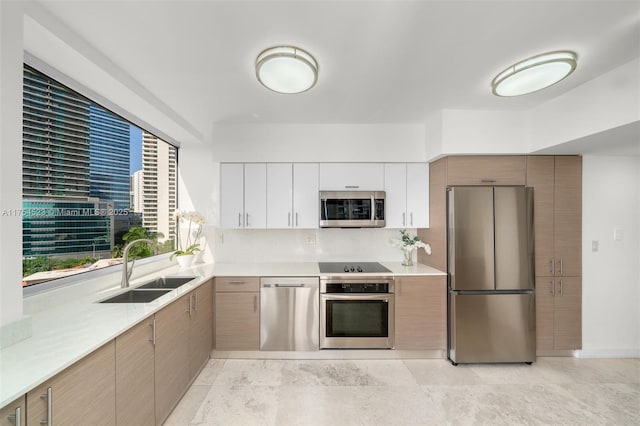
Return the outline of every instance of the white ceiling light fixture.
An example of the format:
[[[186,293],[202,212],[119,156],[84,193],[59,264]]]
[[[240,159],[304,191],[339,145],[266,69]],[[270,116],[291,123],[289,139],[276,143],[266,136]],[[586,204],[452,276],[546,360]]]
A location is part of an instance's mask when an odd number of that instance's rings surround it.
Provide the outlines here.
[[[291,94],[304,92],[310,89],[317,83],[318,77],[318,64],[314,57],[305,50],[292,46],[276,46],[265,49],[257,56],[255,64],[256,76],[259,82],[267,88],[278,93]]]
[[[516,96],[534,92],[550,86],[564,79],[574,71],[577,65],[577,53],[570,51],[554,51],[529,58],[519,62],[509,67],[497,75],[491,83],[493,95],[504,97]]]

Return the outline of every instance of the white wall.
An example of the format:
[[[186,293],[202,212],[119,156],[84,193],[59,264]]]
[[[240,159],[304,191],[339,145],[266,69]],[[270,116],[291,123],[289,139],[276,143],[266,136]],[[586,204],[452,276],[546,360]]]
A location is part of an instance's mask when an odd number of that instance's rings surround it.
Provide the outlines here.
[[[220,162],[389,162],[415,162],[426,161],[425,126],[421,124],[284,124],[262,125],[238,124],[240,125],[219,125],[214,128],[212,139],[214,158]]]
[[[640,157],[619,157],[585,156],[583,160],[583,347],[581,357],[606,357],[627,356],[640,357]],[[614,228],[620,228],[623,233],[622,241],[614,241]],[[600,246],[597,252],[592,251],[592,241],[597,241]]]
[[[636,59],[581,85],[566,93],[529,110],[509,111],[491,111],[446,109],[426,119],[426,156],[429,161],[445,155],[468,154],[507,154],[530,153],[568,143],[575,149],[571,154],[579,154],[581,142],[588,146],[591,140],[589,136],[605,133],[610,129],[621,128],[640,121],[640,59]]]
[[[442,149],[446,154],[516,154],[526,152],[528,139],[526,113],[521,111],[500,111],[460,110],[447,109],[443,111]]]
[[[530,141],[529,152],[535,151],[638,121],[640,120],[640,59],[636,59],[588,82],[558,97],[535,108],[529,112],[530,127],[531,131],[529,137]]]
[[[22,46],[23,18],[21,8],[13,3],[0,2],[0,210],[0,272],[0,326],[15,322],[22,318],[21,257],[22,248],[21,223],[22,218],[19,214],[10,212],[21,209],[22,187],[16,183],[21,181],[22,171],[21,165],[22,161],[22,67],[23,55]]]
[[[187,144],[181,147],[178,154],[178,203],[179,209],[189,211],[196,211],[202,214],[206,221],[204,229],[205,240],[203,244],[203,252],[199,257],[205,261],[214,261],[213,243],[216,239],[216,228],[213,226],[219,222],[219,163],[216,163],[210,147],[196,146]]]
[[[324,229],[290,230],[218,230],[215,241],[216,262],[305,262],[328,261],[384,261],[401,262],[403,252],[390,244],[390,239],[399,237],[399,229]],[[415,229],[409,229],[410,234],[415,235]]]

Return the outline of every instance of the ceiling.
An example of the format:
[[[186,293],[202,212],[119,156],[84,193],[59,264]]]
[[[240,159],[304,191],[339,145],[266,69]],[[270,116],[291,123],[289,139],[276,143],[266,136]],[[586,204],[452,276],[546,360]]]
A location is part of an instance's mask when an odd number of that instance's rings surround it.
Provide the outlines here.
[[[640,56],[640,2],[636,1],[304,1],[71,1],[41,0],[43,7],[122,70],[202,134],[210,134],[213,125],[247,123],[424,123],[429,116],[442,109],[522,110],[534,107],[612,69]],[[516,98],[493,97],[489,85],[492,78],[509,65],[528,56],[559,49],[575,50],[579,55],[577,71],[568,79],[540,92]],[[257,82],[254,73],[254,59],[264,48],[285,43],[307,49],[319,61],[319,82],[311,91],[296,95],[283,95],[268,91]]]

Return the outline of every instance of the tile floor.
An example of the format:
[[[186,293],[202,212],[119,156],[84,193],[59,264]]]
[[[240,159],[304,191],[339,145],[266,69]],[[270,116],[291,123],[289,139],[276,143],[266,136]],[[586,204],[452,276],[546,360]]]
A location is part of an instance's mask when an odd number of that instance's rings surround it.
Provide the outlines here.
[[[274,360],[211,359],[165,424],[170,425],[332,425],[430,425],[453,424],[518,425],[640,425],[640,359],[603,359],[539,358],[533,365],[461,365],[454,367],[444,360],[431,359],[409,360]]]

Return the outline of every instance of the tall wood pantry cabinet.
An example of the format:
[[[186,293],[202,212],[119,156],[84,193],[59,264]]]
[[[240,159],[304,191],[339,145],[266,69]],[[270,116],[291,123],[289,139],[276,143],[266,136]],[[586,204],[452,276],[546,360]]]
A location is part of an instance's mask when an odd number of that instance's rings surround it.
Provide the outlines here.
[[[582,157],[572,156],[529,156],[527,163],[527,185],[534,187],[535,266],[536,284],[536,314],[537,344],[538,350],[572,350],[581,348],[581,320],[582,282],[581,275],[582,183]]]

